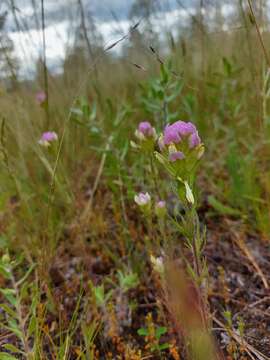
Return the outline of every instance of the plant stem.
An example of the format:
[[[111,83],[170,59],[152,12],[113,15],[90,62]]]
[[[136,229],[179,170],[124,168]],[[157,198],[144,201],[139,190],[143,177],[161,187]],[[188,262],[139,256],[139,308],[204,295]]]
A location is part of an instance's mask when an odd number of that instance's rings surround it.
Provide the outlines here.
[[[151,155],[150,160],[150,164],[152,176],[154,184],[154,185],[156,192],[161,200],[162,197],[161,196],[161,193],[159,189],[157,176],[155,167],[154,162],[154,155]]]
[[[17,312],[18,318],[19,327],[21,332],[22,336],[21,340],[23,345],[26,356],[27,359],[31,360],[31,355],[29,346],[27,336],[25,333],[25,328],[24,330],[25,323],[23,318],[21,306],[20,302],[20,298],[19,289],[13,274],[12,269],[10,269],[11,278],[11,282],[15,292],[16,298],[16,303],[15,307]]]
[[[49,105],[49,98],[48,79],[47,61],[46,52],[46,44],[45,27],[46,29],[45,22],[45,17],[44,0],[41,0],[41,7],[42,27],[42,43],[43,49],[43,66],[44,84],[44,88],[46,95],[45,105],[46,117],[46,127],[49,128],[50,124]]]

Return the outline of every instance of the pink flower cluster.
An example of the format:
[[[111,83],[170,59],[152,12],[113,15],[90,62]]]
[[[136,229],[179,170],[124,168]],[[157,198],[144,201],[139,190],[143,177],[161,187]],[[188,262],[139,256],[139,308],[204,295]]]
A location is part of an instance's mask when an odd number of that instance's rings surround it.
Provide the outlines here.
[[[197,147],[201,144],[201,140],[196,129],[195,125],[190,122],[185,122],[180,120],[170,125],[166,125],[163,136],[159,140],[159,147],[162,152],[164,148],[168,148],[169,154],[169,161],[174,162],[178,160],[181,160],[185,158],[185,154],[183,150],[186,147],[182,144],[187,142],[187,149],[191,150]]]
[[[185,123],[187,122],[181,121],[179,120],[171,125],[167,125],[164,131],[164,137],[163,141],[165,145],[168,145],[172,143],[177,144],[183,140],[183,139],[188,138],[189,146],[189,148],[193,148],[199,145],[201,142],[198,132],[195,126],[195,125],[190,122]]]

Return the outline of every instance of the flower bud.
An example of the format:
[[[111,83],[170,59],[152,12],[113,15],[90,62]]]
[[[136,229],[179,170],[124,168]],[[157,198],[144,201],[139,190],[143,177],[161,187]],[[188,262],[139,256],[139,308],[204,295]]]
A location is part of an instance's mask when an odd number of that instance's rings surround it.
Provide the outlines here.
[[[164,138],[163,135],[160,135],[159,139],[158,140],[158,144],[161,152],[163,150],[165,146],[164,142]]]
[[[134,196],[134,200],[137,205],[139,205],[139,206],[143,212],[147,215],[149,215],[151,211],[151,197],[148,192],[144,193],[140,193]]]
[[[194,204],[194,197],[191,189],[188,183],[185,180],[184,185],[185,185],[186,197],[187,200],[190,204]]]
[[[141,141],[145,141],[146,139],[143,133],[141,132],[137,129],[136,129],[135,133],[135,137],[139,140]]]
[[[167,212],[166,206],[166,202],[162,200],[161,200],[157,202],[155,206],[155,213],[157,217],[161,218],[165,217],[165,216]]]
[[[164,265],[163,258],[161,257],[154,257],[151,253],[150,258],[150,260],[152,264],[154,271],[155,271],[160,274],[163,274],[164,272]]]
[[[138,143],[137,148],[140,148],[146,152],[153,151],[155,146],[155,142],[157,138],[156,130],[155,129],[149,122],[145,121],[146,122],[141,122],[135,132],[135,136],[139,141],[139,145]]]
[[[8,254],[4,254],[2,257],[2,261],[4,264],[8,264],[10,261],[10,256]]]
[[[146,122],[141,122],[138,127],[137,131],[145,136],[143,137],[155,137],[156,134],[155,130],[148,121],[144,121]]]
[[[203,144],[201,144],[197,149],[197,158],[198,160],[203,156],[205,149]]]

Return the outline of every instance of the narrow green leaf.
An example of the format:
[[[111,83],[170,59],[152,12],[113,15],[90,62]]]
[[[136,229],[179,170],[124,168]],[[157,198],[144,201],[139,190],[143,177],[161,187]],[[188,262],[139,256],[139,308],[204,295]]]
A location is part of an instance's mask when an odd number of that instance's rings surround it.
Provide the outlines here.
[[[16,306],[17,302],[17,300],[13,295],[15,294],[15,290],[14,289],[10,289],[6,288],[8,289],[0,289],[0,291],[13,306]]]
[[[7,350],[11,351],[11,352],[24,354],[24,352],[23,352],[16,347],[12,344],[4,344],[3,347],[4,348]]]
[[[169,343],[166,343],[159,345],[159,350],[164,350],[169,348],[170,346],[170,344]]]
[[[17,360],[17,358],[7,353],[1,352],[0,353],[0,359],[3,360]]]
[[[4,278],[9,279],[10,279],[11,275],[9,271],[7,270],[3,264],[0,264],[0,273]]]
[[[238,210],[226,205],[224,205],[215,198],[214,196],[210,195],[208,198],[208,202],[215,210],[224,215],[241,215],[241,212]]]
[[[31,317],[28,328],[28,335],[31,336],[34,332],[36,328],[37,320],[36,316],[35,315]]]
[[[4,311],[5,312],[9,315],[15,319],[17,319],[17,315],[16,312],[11,309],[8,305],[4,304],[0,304],[0,309],[1,307]]]
[[[35,266],[35,264],[33,264],[28,270],[24,276],[17,282],[17,286],[20,286],[27,278],[31,273],[33,270]]]
[[[13,333],[20,339],[22,339],[23,336],[22,333],[19,329],[15,327],[5,326],[6,329],[11,331]]]
[[[147,336],[148,334],[148,330],[144,328],[139,328],[141,329],[138,329],[137,333],[139,334],[137,335],[143,336]]]

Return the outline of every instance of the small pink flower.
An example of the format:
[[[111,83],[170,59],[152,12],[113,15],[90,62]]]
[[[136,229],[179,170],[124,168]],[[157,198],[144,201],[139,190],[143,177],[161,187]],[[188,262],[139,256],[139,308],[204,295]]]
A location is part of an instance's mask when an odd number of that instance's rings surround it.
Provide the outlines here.
[[[37,92],[36,96],[36,100],[39,105],[42,105],[46,100],[46,93],[44,91],[40,91],[38,92]]]
[[[144,140],[148,138],[156,138],[156,131],[154,127],[147,121],[143,121],[145,122],[140,122],[137,129],[135,133],[135,136],[140,140]]]
[[[148,121],[144,121],[146,122],[141,122],[138,127],[138,130],[146,136],[152,136],[153,132],[153,127],[151,125]]]
[[[175,161],[184,159],[185,157],[184,153],[180,151],[175,151],[177,152],[173,152],[169,154],[169,161],[171,162],[175,162]]]
[[[144,193],[139,193],[139,194],[134,196],[134,201],[140,206],[145,206],[149,204],[151,200],[151,198],[148,192]]]
[[[49,132],[44,132],[41,137],[39,141],[38,142],[40,145],[48,147],[51,143],[58,140],[58,136],[56,132],[52,131],[47,131]]]
[[[162,200],[161,200],[157,202],[156,207],[161,208],[167,207],[166,206],[166,201]]]
[[[166,214],[167,212],[166,205],[166,201],[163,200],[159,200],[155,205],[155,213],[159,218],[163,218]]]

